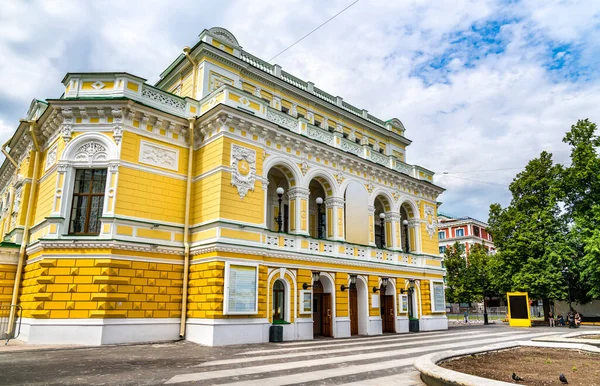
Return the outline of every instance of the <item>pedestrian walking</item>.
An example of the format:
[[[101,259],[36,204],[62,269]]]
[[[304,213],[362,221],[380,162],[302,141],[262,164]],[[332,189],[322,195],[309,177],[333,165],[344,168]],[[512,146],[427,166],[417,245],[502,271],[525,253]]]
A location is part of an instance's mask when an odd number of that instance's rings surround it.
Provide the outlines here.
[[[466,309],[464,312],[464,320],[465,324],[470,324],[469,321],[469,317],[468,312]]]
[[[555,323],[554,316],[551,310],[550,310],[548,315],[549,325],[551,327],[555,327]]]
[[[576,312],[574,317],[575,323],[575,327],[578,328],[580,327],[581,320],[581,316],[580,316],[579,312]]]

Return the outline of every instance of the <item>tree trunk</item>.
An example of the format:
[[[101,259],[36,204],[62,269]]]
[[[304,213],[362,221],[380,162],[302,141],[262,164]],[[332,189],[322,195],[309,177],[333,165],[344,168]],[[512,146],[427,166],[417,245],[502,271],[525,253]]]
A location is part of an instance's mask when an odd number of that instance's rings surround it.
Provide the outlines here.
[[[548,317],[550,310],[550,300],[546,298],[542,298],[543,302],[544,320],[547,321],[548,321]]]

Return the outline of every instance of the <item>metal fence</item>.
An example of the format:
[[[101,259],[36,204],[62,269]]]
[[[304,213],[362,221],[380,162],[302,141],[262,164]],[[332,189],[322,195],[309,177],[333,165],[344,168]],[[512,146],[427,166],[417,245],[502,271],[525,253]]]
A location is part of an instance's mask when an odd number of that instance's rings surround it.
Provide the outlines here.
[[[0,340],[6,340],[6,345],[10,339],[14,339],[18,337],[20,333],[21,325],[21,318],[22,310],[20,306],[16,305],[6,305],[0,304]],[[15,322],[14,320],[15,325],[10,334],[6,334],[10,327],[9,324],[10,312],[13,307],[17,308],[16,309]]]
[[[487,307],[488,321],[491,323],[499,323],[507,318],[507,307]],[[467,313],[469,323],[484,323],[484,314],[482,309],[472,309]],[[456,324],[465,323],[464,316],[464,311],[461,313],[446,313],[449,323],[454,323]]]

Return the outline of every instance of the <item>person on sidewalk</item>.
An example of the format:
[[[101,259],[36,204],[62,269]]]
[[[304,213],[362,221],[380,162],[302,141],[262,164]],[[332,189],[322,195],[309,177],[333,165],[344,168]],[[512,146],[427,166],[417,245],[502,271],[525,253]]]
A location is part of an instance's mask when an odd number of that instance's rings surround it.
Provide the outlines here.
[[[555,327],[555,323],[554,316],[551,310],[550,310],[548,315],[549,325],[551,327]]]
[[[468,311],[466,309],[464,312],[464,320],[465,324],[470,324],[469,319]]]
[[[578,328],[580,327],[581,321],[581,314],[580,316],[579,312],[576,312],[574,317],[575,323],[575,327]]]

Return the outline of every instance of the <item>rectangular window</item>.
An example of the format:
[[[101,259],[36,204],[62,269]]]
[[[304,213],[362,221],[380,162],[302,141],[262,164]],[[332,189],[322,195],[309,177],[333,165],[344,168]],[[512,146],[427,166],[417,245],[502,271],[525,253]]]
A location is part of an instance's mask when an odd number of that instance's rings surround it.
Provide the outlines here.
[[[246,265],[227,263],[225,274],[225,301],[224,308],[225,314],[243,314],[245,315],[257,313],[258,297],[258,266],[254,265]]]
[[[440,246],[439,249],[439,253],[441,254],[445,253],[446,249],[446,246]]]
[[[431,301],[432,307],[432,312],[445,312],[445,302],[444,285],[443,281],[430,281],[431,286],[432,288],[431,293],[432,297]]]
[[[400,314],[401,313],[407,313],[408,311],[408,295],[406,294],[401,294],[399,298],[400,305],[399,303]]]
[[[73,192],[69,232],[71,234],[85,234],[96,235],[100,233],[100,220],[103,209],[107,173],[107,169],[77,169],[75,175],[75,182]]]
[[[289,114],[289,109],[286,107],[282,106],[281,109],[281,111],[287,114]]]
[[[438,231],[438,239],[440,240],[444,240],[446,238],[445,233],[444,231],[440,231],[439,233]]]
[[[301,303],[300,312],[302,314],[312,314],[312,292],[303,290],[301,291],[300,292],[300,299]]]
[[[464,235],[464,229],[456,229],[456,237],[463,237]]]
[[[480,231],[479,227],[473,226],[473,230],[474,236],[479,237],[480,235]]]
[[[321,125],[321,122],[316,119],[314,121],[314,125],[318,127],[322,126]]]

